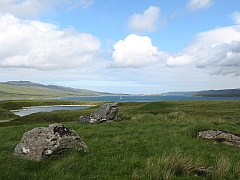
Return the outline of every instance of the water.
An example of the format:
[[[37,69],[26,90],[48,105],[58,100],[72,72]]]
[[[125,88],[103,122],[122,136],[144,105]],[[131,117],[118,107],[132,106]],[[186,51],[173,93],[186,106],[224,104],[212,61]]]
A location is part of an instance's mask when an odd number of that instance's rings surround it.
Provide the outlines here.
[[[92,106],[42,106],[40,107],[30,107],[19,110],[13,111],[13,113],[20,116],[24,116],[35,113],[40,112],[50,112],[56,110],[74,110],[83,109],[91,107]]]
[[[240,100],[240,97],[203,97],[185,96],[133,96],[129,96],[125,95],[127,96],[105,96],[87,97],[64,97],[59,99],[64,100],[71,100],[90,101],[106,101],[123,102],[152,102],[157,101],[176,100]]]
[[[90,97],[92,96],[86,97],[64,97],[59,99],[64,100],[70,100],[89,101],[103,101],[124,102],[152,102],[157,101],[178,100],[240,100],[240,97],[203,97],[183,96],[129,96],[125,95],[127,96],[100,96]],[[73,110],[89,108],[91,106],[47,106],[45,107],[32,107],[26,108],[22,110],[14,111],[13,110],[14,114],[21,116],[25,116],[33,113],[42,112],[50,112],[56,110]]]

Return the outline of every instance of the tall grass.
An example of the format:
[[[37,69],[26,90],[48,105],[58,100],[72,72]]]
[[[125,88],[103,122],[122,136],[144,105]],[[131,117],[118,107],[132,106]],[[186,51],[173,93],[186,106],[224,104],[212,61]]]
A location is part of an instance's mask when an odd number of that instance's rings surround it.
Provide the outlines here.
[[[235,179],[239,178],[240,172],[240,161],[239,161],[236,163],[232,164],[230,159],[223,155],[217,158],[216,159],[214,165],[214,171],[208,175],[208,179],[218,180],[219,179]]]
[[[162,157],[158,158],[149,158],[147,161],[143,171],[136,172],[133,172],[132,177],[134,179],[151,179],[168,180],[172,179],[177,176],[186,176],[191,174],[196,168],[200,166],[199,160],[194,161],[191,157],[185,155],[181,152],[176,152],[171,155],[167,156],[166,155],[162,155]]]

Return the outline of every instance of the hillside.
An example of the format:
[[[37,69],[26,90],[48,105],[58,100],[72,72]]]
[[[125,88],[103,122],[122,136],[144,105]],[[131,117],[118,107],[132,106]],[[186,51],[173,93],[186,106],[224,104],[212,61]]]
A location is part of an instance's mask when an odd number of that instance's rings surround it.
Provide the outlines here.
[[[196,91],[189,91],[185,92],[171,92],[163,93],[164,96],[194,96],[192,95],[198,92]]]
[[[200,91],[193,95],[197,96],[212,97],[240,97],[240,89],[224,89],[222,90],[212,90]]]
[[[7,82],[0,82],[0,98],[48,98],[53,97],[74,96],[94,96],[105,95],[108,93],[102,93],[84,89],[77,89],[68,87],[52,85],[46,85],[35,83],[28,81],[9,81]]]
[[[163,93],[164,96],[191,96],[208,97],[240,97],[240,89],[223,89],[221,90],[211,90],[195,91],[178,92],[171,92]]]

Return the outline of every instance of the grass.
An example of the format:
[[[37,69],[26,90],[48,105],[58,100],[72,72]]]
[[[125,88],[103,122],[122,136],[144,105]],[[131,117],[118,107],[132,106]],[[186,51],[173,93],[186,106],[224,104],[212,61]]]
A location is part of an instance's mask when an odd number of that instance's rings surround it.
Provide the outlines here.
[[[240,101],[167,101],[165,102],[156,102],[136,103],[132,102],[119,104],[119,113],[122,121],[92,125],[88,124],[78,124],[77,120],[80,115],[89,115],[96,107],[88,109],[69,111],[56,111],[48,113],[38,113],[15,119],[9,122],[0,123],[0,179],[101,179],[105,180],[109,179],[135,179],[228,179],[240,179],[240,170],[239,149],[221,144],[216,144],[212,141],[194,138],[199,130],[218,129],[224,130],[236,134],[240,134]],[[61,123],[77,132],[90,149],[86,153],[73,150],[69,151],[62,154],[53,156],[48,159],[38,162],[17,158],[12,155],[13,150],[20,140],[24,132],[33,129],[34,127],[47,126],[51,123]],[[195,176],[194,170],[201,166],[206,167],[213,166],[214,172],[204,177],[199,177]],[[13,103],[25,105],[29,103],[25,101],[10,101]],[[0,106],[4,111],[7,106]],[[7,104],[7,102],[2,102],[2,104]]]
[[[16,86],[10,85],[0,84],[0,97],[3,98],[27,98],[32,97],[32,98],[51,97],[55,97],[64,96],[68,96],[68,93],[66,92],[61,91],[53,90],[47,88],[34,86],[29,87],[27,86]]]

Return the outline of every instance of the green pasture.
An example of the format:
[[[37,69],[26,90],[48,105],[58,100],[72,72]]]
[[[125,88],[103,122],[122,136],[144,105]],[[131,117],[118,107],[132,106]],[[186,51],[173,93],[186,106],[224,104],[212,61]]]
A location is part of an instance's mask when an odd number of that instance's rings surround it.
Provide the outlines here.
[[[197,139],[196,135],[198,131],[213,129],[224,130],[235,134],[240,135],[240,101],[170,101],[148,102],[135,102],[119,103],[119,109],[120,121],[97,124],[80,124],[77,122],[79,115],[88,115],[96,109],[96,107],[92,107],[88,109],[69,111],[55,111],[48,113],[38,113],[22,117],[15,116],[11,113],[10,109],[41,104],[48,104],[65,103],[58,101],[19,101],[0,101],[0,119],[6,119],[6,114],[11,121],[0,123],[0,179],[43,179],[78,179],[89,180],[93,179],[112,180],[131,179],[135,180],[146,179],[180,179],[184,180],[201,179],[240,179],[240,149],[228,146],[208,140],[202,139]],[[52,123],[61,123],[67,127],[76,131],[89,148],[88,152],[81,152],[74,149],[38,162],[14,157],[12,154],[15,147],[22,138],[23,133],[36,127],[47,126]],[[194,174],[197,167],[208,167],[213,166],[214,171],[206,176],[199,177]],[[95,102],[86,102],[68,101],[67,103],[79,104],[90,103],[100,105]]]
[[[67,96],[68,94],[67,92],[59,91],[46,88],[42,87],[32,86],[33,87],[23,86],[14,86],[10,85],[0,84],[0,97],[3,98],[30,98],[28,97],[35,98],[50,97],[54,97]]]

